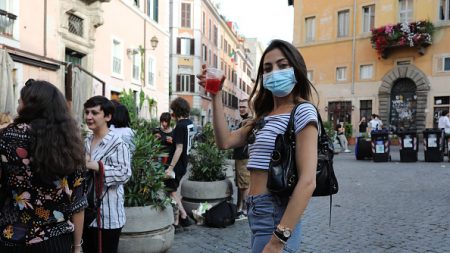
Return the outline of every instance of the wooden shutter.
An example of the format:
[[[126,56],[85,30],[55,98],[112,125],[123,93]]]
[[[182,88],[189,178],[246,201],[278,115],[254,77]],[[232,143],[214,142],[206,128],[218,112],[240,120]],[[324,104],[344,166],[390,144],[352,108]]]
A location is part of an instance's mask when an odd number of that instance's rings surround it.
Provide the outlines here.
[[[181,54],[181,38],[177,38],[177,54]]]
[[[190,55],[195,55],[195,39],[191,39],[190,48]]]
[[[176,90],[177,92],[181,91],[181,76],[179,75],[177,75],[176,86]]]
[[[190,92],[195,92],[195,75],[190,75]]]

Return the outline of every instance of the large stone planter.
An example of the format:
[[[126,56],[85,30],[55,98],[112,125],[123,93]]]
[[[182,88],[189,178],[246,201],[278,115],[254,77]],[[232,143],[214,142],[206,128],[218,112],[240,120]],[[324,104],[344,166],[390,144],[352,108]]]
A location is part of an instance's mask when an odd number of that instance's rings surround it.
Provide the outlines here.
[[[214,205],[220,202],[220,201],[229,199],[232,193],[232,182],[228,179],[219,181],[207,182],[196,181],[184,180],[181,186],[181,190],[182,202],[184,208],[189,215],[192,215],[192,210],[196,210],[201,203],[207,202]]]
[[[174,238],[173,215],[172,207],[169,205],[163,211],[149,206],[141,207],[126,207],[125,209],[127,221],[121,232],[118,253],[154,253],[165,252],[172,246]]]

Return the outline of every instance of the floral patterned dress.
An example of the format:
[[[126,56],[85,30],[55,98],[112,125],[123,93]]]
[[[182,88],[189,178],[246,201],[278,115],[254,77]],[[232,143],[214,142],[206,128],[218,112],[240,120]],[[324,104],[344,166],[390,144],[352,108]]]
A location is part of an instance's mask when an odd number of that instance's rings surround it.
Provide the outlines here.
[[[0,177],[2,196],[6,199],[0,199],[0,210],[18,214],[17,221],[11,224],[3,224],[6,222],[0,222],[0,240],[5,242],[19,244],[32,244],[41,242],[50,238],[73,232],[74,226],[70,219],[72,215],[87,206],[87,202],[85,193],[84,172],[81,168],[68,176],[52,182],[43,182],[31,164],[31,152],[32,138],[29,125],[23,124],[12,124],[0,133]]]

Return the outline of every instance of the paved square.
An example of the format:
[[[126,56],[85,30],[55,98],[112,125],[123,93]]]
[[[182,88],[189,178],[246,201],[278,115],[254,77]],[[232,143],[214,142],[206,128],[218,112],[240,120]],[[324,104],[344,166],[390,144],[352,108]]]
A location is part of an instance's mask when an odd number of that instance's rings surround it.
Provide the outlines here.
[[[335,169],[340,185],[340,192],[333,197],[332,218],[331,228],[328,226],[329,212],[329,197],[323,197],[313,198],[303,218],[302,252],[450,252],[450,164],[447,156],[442,163],[425,163],[423,157],[423,149],[419,153],[419,162],[411,163],[400,163],[398,148],[394,147],[391,153],[393,162],[377,163],[369,160],[365,161],[357,161],[353,153],[335,155]],[[231,227],[220,229],[209,228],[201,226],[192,226],[187,231],[175,235],[175,242],[173,246],[168,252],[172,253],[201,252],[249,252],[250,234],[247,221],[241,220]]]

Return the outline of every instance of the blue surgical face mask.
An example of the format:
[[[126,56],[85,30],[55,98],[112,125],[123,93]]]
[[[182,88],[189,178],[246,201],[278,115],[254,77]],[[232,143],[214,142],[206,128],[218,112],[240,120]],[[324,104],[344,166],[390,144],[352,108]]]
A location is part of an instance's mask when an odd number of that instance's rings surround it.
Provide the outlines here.
[[[295,77],[294,70],[291,66],[291,68],[273,71],[269,73],[263,75],[263,87],[268,90],[271,91],[274,96],[279,97],[284,97],[290,94],[294,87],[297,82]]]

